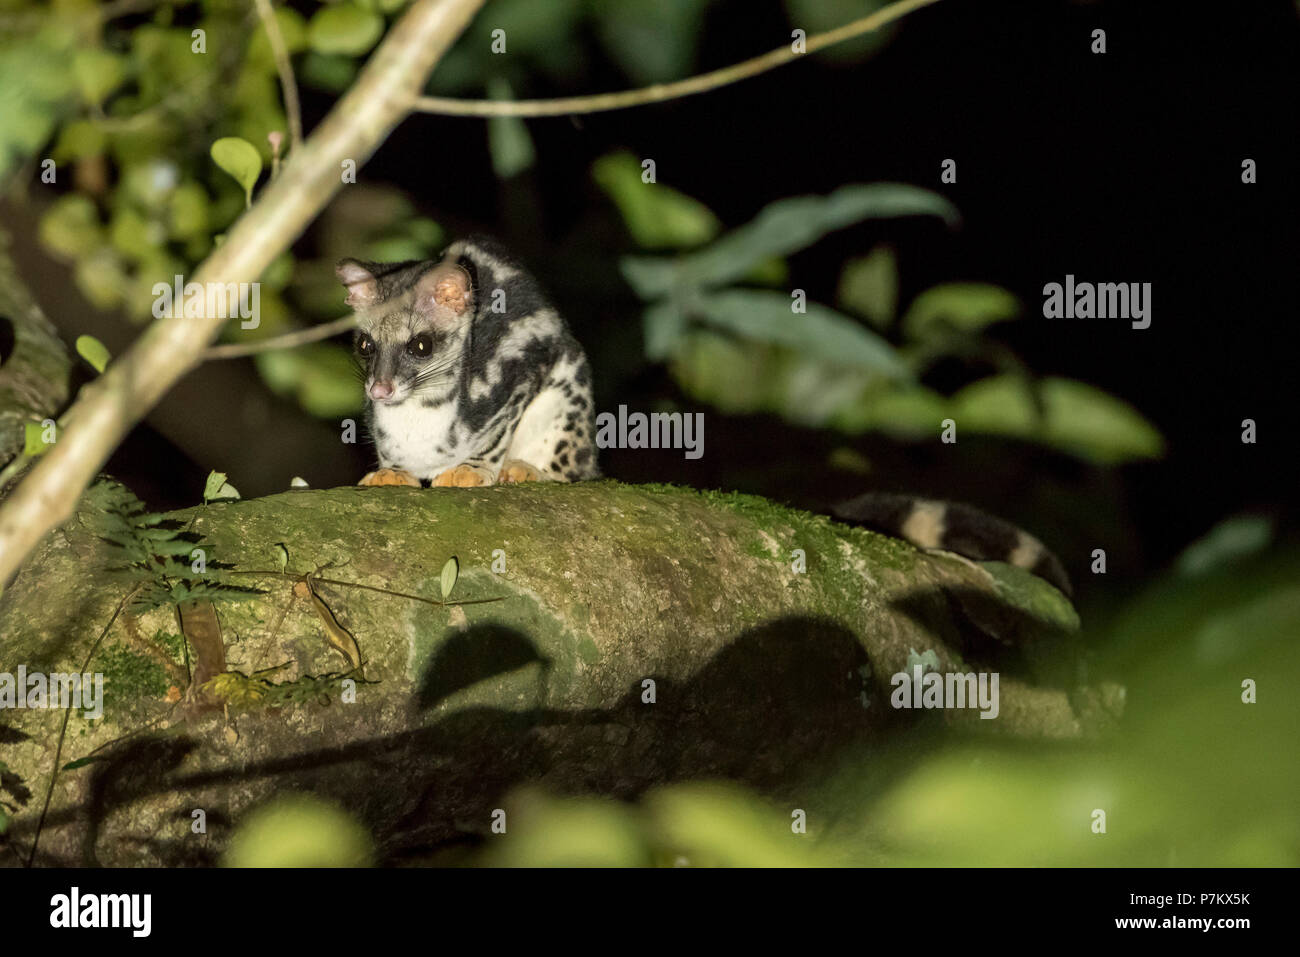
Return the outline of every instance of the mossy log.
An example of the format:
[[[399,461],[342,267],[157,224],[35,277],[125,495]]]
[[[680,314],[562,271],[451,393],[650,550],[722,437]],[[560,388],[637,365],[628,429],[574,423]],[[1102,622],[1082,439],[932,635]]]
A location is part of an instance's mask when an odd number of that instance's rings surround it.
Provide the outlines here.
[[[301,490],[254,500],[215,503],[179,512],[215,574],[263,591],[216,603],[228,679],[220,705],[185,684],[202,656],[171,606],[118,615],[85,669],[105,675],[102,718],[71,711],[56,784],[35,857],[38,864],[203,864],[217,861],[234,824],[250,806],[276,792],[299,788],[332,797],[373,831],[382,860],[423,859],[488,834],[493,810],[519,784],[630,797],[659,782],[721,775],[775,793],[801,768],[855,742],[873,742],[929,715],[891,709],[889,677],[908,667],[909,655],[934,652],[941,670],[974,668],[992,660],[1002,672],[998,718],[949,710],[942,719],[968,728],[1041,738],[1076,738],[1095,725],[1077,689],[1043,676],[1028,648],[1066,648],[1074,611],[1051,586],[1006,566],[980,566],[748,496],[600,482],[575,485],[538,484],[477,490],[396,488]],[[85,495],[75,517],[47,538],[0,598],[0,672],[77,672],[127,592],[118,548],[101,537],[107,483]],[[30,848],[52,771],[64,710],[0,711],[0,752],[12,817],[0,859],[17,864]],[[328,642],[321,615],[291,578],[276,576],[284,560],[285,575],[319,573],[316,590],[331,616],[355,638],[365,664],[350,701],[346,658]],[[439,572],[451,556],[459,558],[459,581],[443,606]],[[206,813],[206,834],[191,829],[195,809]]]
[[[8,253],[9,235],[0,228],[0,465],[4,465],[24,449],[24,423],[44,420],[59,411],[68,398],[71,372],[71,361],[56,331],[18,277],[17,267]]]

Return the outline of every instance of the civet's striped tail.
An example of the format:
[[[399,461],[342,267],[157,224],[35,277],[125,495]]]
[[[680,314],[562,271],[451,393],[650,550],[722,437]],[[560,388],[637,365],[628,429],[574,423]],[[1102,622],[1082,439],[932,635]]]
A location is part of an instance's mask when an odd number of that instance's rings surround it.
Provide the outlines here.
[[[967,505],[920,498],[902,494],[868,493],[835,506],[832,511],[838,518],[904,539],[921,548],[939,548],[979,561],[1002,561],[1022,568],[1052,584],[1068,596],[1072,595],[1071,583],[1060,561],[1037,539],[1010,523]]]

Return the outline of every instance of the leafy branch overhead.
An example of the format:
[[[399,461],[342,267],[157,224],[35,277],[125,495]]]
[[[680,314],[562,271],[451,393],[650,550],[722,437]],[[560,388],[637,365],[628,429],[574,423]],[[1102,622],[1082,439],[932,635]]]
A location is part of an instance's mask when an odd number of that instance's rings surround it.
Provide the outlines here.
[[[1085,383],[1059,378],[1035,378],[1012,352],[987,334],[989,327],[1024,317],[1019,300],[1009,291],[983,283],[943,283],[919,293],[898,318],[898,258],[887,244],[843,265],[838,308],[797,298],[795,290],[754,287],[792,286],[784,258],[811,247],[831,232],[868,221],[918,215],[936,216],[952,229],[961,223],[955,207],[936,193],[903,184],[848,185],[826,196],[791,197],[770,203],[752,222],[719,236],[720,225],[707,207],[665,185],[643,181],[641,167],[626,153],[600,159],[592,174],[618,208],[632,237],[642,246],[677,248],[672,255],[628,255],[620,263],[625,279],[642,301],[646,358],[666,362],[686,394],[733,414],[774,412],[799,425],[849,432],[881,431],[903,439],[932,439],[945,419],[953,419],[963,430],[1027,440],[1106,465],[1162,455],[1164,443],[1158,431],[1127,403]],[[981,359],[998,370],[945,395],[924,384],[927,371],[953,357]]]

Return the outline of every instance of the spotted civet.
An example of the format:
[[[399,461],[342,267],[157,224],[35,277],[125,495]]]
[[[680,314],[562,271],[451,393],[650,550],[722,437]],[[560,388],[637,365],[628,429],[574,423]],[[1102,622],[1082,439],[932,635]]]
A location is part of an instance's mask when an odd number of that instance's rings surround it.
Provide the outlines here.
[[[360,485],[400,485],[477,486],[536,480],[571,481],[598,477],[590,370],[583,351],[534,279],[493,240],[475,237],[452,244],[440,260],[385,264],[344,259],[336,269],[357,314],[356,350],[364,364],[368,425],[377,449],[379,468],[361,479]]]

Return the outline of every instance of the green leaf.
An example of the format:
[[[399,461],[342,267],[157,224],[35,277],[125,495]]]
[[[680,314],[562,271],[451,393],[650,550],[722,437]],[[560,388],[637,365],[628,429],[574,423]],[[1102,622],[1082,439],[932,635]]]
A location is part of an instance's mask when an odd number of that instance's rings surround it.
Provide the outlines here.
[[[982,379],[960,390],[952,399],[952,415],[960,429],[1019,437],[1037,441],[1099,464],[1118,464],[1132,460],[1158,458],[1163,454],[1164,442],[1158,431],[1128,404],[1082,382],[1051,377],[1039,381],[1040,398],[1045,415],[1041,415],[1026,381],[1019,375],[1008,374]]]
[[[352,3],[346,2],[320,8],[313,16],[308,26],[308,42],[312,50],[322,54],[337,54],[359,56],[372,48],[384,31],[384,20],[379,14],[362,8]]]
[[[351,84],[357,73],[357,63],[346,56],[320,53],[310,51],[302,57],[298,75],[304,84],[327,92],[340,93],[346,90]]]
[[[707,0],[659,0],[651,4],[640,0],[605,0],[596,6],[598,36],[614,59],[638,86],[684,78],[691,72]]]
[[[668,269],[656,270],[642,266],[648,257],[625,257],[623,267],[626,276],[630,270],[638,277],[633,287],[644,298],[663,297],[682,285],[721,286],[742,278],[759,263],[774,256],[783,257],[811,245],[827,233],[870,219],[919,215],[937,215],[953,227],[961,220],[954,206],[938,194],[909,185],[884,183],[845,186],[826,196],[801,196],[779,200],[765,207],[753,221],[730,232],[702,250],[675,259]]]
[[[679,303],[671,300],[648,304],[643,312],[643,331],[646,358],[652,361],[664,361],[676,354],[680,343],[689,326],[687,319]]]
[[[262,170],[262,160],[261,155],[253,144],[238,137],[223,137],[213,143],[210,151],[212,158],[217,165],[236,180],[245,191],[246,205],[251,205],[252,193]]]
[[[42,423],[32,422],[25,422],[24,427],[24,455],[31,457],[37,456],[48,450],[52,443],[46,442],[44,435],[46,428]],[[54,437],[57,438],[57,430]]]
[[[487,119],[489,146],[494,171],[499,179],[507,180],[521,173],[533,165],[536,155],[532,139],[523,120],[519,117],[498,116]],[[508,101],[514,99],[509,83],[500,77],[493,77],[488,83],[488,94],[491,99]]]
[[[333,803],[310,793],[293,793],[280,795],[255,808],[239,820],[222,859],[224,866],[236,868],[362,867],[371,865],[375,855],[370,833],[354,817]]]
[[[93,201],[78,193],[70,193],[55,200],[41,218],[38,232],[42,244],[51,251],[67,259],[82,259],[99,249],[105,242],[104,229]]]
[[[83,358],[98,372],[102,374],[111,358],[109,351],[97,338],[87,335],[80,335],[75,342],[75,347],[78,354]]]
[[[306,48],[307,41],[305,21],[300,13],[286,7],[276,7],[273,11],[283,40],[288,53],[292,55]],[[249,45],[247,55],[248,61],[259,64],[268,69],[275,69],[274,57],[265,25],[260,20]]]
[[[1176,563],[1177,572],[1184,577],[1197,577],[1244,557],[1260,552],[1271,544],[1274,536],[1274,522],[1267,517],[1254,515],[1240,515],[1221,521],[1204,536],[1191,544],[1179,556]]]
[[[93,106],[98,106],[123,82],[127,73],[125,57],[102,49],[84,49],[73,55],[72,70],[84,101]]]
[[[451,556],[444,565],[441,571],[440,580],[441,593],[444,600],[449,597],[457,581],[459,569],[457,557]]]
[[[840,276],[837,293],[837,301],[847,311],[865,317],[876,329],[887,330],[892,323],[897,310],[899,281],[896,255],[890,246],[880,243],[867,256],[852,259],[845,264]]]
[[[226,473],[212,471],[206,480],[204,494],[204,502],[210,502],[236,500],[240,498],[238,491],[226,481],[227,477]]]
[[[913,340],[924,340],[947,328],[964,332],[977,332],[994,323],[1018,318],[1021,314],[1021,305],[1016,296],[1001,287],[979,283],[945,283],[933,287],[918,295],[907,311],[902,323],[904,335]]]
[[[99,759],[97,756],[86,756],[66,763],[61,769],[63,771],[68,771],[87,766]]]
[[[52,156],[57,162],[62,163],[84,159],[103,154],[108,140],[101,128],[92,122],[85,120],[74,120],[64,126],[52,151]]]
[[[616,204],[630,234],[639,246],[649,249],[676,249],[696,247],[715,237],[721,229],[721,222],[704,204],[663,184],[642,182],[642,165],[630,152],[620,152],[602,156],[592,166],[592,179]]]
[[[790,297],[782,293],[763,290],[741,290],[737,289],[706,295],[696,305],[700,315],[710,324],[751,339],[783,345],[809,357],[836,364],[865,369],[893,379],[907,379],[911,372],[894,349],[886,340],[849,318],[816,303],[808,303],[805,315],[792,312]]]
[[[121,304],[129,279],[120,260],[111,248],[104,247],[78,260],[74,270],[74,278],[80,291],[97,307],[104,310],[112,309]]]
[[[300,405],[311,414],[321,418],[334,419],[357,412],[364,407],[364,393],[354,373],[355,361],[350,349],[334,344],[317,344],[314,348],[297,350],[300,354],[300,371],[297,386],[297,395]]]
[[[197,182],[189,181],[180,184],[171,194],[168,201],[168,221],[170,233],[173,238],[184,240],[206,237],[210,227],[210,202],[206,190]]]
[[[791,26],[802,29],[809,35],[831,30],[873,13],[884,7],[891,0],[784,0]],[[811,55],[838,63],[858,63],[868,58],[889,43],[897,24],[888,24],[881,28],[861,36],[832,45]]]

